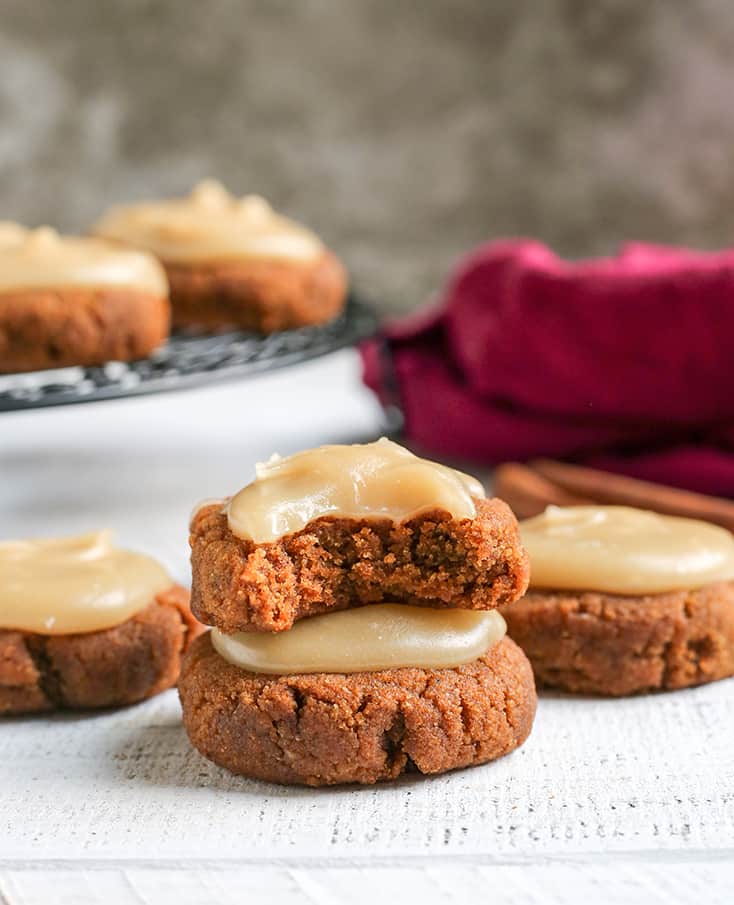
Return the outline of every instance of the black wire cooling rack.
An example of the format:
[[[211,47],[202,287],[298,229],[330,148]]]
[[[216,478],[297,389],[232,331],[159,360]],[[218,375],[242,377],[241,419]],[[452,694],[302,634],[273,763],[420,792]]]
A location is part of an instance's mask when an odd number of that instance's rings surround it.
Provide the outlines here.
[[[0,376],[0,412],[13,411],[118,398],[197,387],[220,381],[243,378],[308,360],[356,343],[376,331],[376,319],[371,309],[356,297],[351,296],[342,315],[327,324],[284,331],[266,336],[243,332],[232,332],[213,335],[175,334],[149,358],[130,363],[110,362],[102,366],[87,368],[77,367]]]

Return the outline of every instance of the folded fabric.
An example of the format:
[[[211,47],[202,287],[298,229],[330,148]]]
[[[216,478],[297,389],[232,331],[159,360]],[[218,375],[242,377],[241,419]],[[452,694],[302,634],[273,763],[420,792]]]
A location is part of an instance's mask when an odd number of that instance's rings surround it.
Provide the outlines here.
[[[615,259],[564,262],[538,241],[512,240],[483,245],[461,262],[436,308],[385,327],[381,336],[362,345],[365,381],[385,403],[398,405],[404,414],[406,438],[442,456],[477,459],[486,463],[540,456],[569,457],[611,470],[707,492],[734,496],[734,250],[709,253],[638,243],[626,245]]]

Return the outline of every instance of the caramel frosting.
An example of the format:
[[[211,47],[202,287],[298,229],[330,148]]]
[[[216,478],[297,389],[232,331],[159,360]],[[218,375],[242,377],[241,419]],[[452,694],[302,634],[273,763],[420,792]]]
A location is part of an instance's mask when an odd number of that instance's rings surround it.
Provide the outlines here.
[[[310,261],[322,255],[323,245],[315,234],[303,226],[274,212],[266,200],[253,194],[240,198],[232,196],[219,182],[208,180],[198,184],[187,198],[140,203],[112,208],[92,229],[95,234],[150,251],[166,262],[175,263],[215,262],[248,259],[268,259],[292,261]]]
[[[233,497],[227,506],[229,528],[236,536],[259,543],[267,543],[301,530],[312,520],[325,516],[352,518],[387,518],[397,522],[405,521],[427,511],[444,510],[457,519],[474,518],[476,511],[473,498],[484,498],[484,489],[478,480],[453,469],[418,457],[396,443],[383,438],[373,443],[361,445],[328,445],[298,453],[286,458],[275,456],[267,463],[256,465],[256,479]]]
[[[522,541],[528,552],[531,566],[531,587],[588,590],[625,595],[653,594],[698,588],[714,582],[734,580],[734,536],[723,528],[698,520],[668,516],[622,506],[585,506],[565,507],[549,506],[544,513],[520,523]]]
[[[118,245],[99,239],[61,236],[49,226],[30,230],[16,223],[0,222],[0,291],[12,291],[40,288],[81,287],[126,287],[151,293],[157,296],[168,296],[168,284],[162,267],[154,257],[146,253],[122,248]]]
[[[481,656],[505,635],[507,625],[497,611],[484,612],[453,609],[440,610],[399,604],[376,604],[303,619],[285,633],[241,633],[227,635],[214,628],[211,634],[212,643],[219,654],[230,663],[251,672],[282,675],[305,673],[351,673],[410,667],[437,669],[457,667]]]
[[[0,542],[0,627],[49,635],[93,632],[119,625],[152,602],[156,594],[171,586],[172,580],[162,566],[148,556],[114,547],[110,531],[103,531],[74,537]]]

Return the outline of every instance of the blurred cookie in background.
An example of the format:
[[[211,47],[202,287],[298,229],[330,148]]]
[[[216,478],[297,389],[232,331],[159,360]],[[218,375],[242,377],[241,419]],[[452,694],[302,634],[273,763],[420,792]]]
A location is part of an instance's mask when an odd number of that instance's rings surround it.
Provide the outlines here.
[[[161,259],[170,282],[174,326],[209,329],[236,328],[266,333],[326,322],[340,313],[346,300],[347,278],[343,265],[311,230],[275,212],[263,198],[253,195],[235,198],[218,182],[210,180],[199,183],[187,198],[131,204],[112,208],[93,227],[94,234],[149,251]]]
[[[94,366],[111,360],[128,361],[146,357],[166,340],[170,324],[170,308],[165,273],[155,258],[144,252],[125,248],[101,239],[63,236],[47,226],[31,230],[13,222],[1,222],[0,227],[0,374],[73,366]]]

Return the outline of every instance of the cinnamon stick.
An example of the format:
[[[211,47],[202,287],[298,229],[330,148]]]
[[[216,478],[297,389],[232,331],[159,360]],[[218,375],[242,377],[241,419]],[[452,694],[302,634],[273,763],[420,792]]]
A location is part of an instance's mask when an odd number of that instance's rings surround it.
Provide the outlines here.
[[[493,478],[493,492],[499,497],[505,500],[518,518],[527,518],[542,513],[548,505],[568,506],[589,504],[594,501],[587,497],[567,492],[528,467],[518,463],[505,463],[495,470]]]
[[[680,489],[597,470],[546,459],[540,459],[529,463],[529,468],[561,493],[584,497],[598,503],[631,506],[667,514],[694,518],[715,523],[734,532],[734,501]]]

